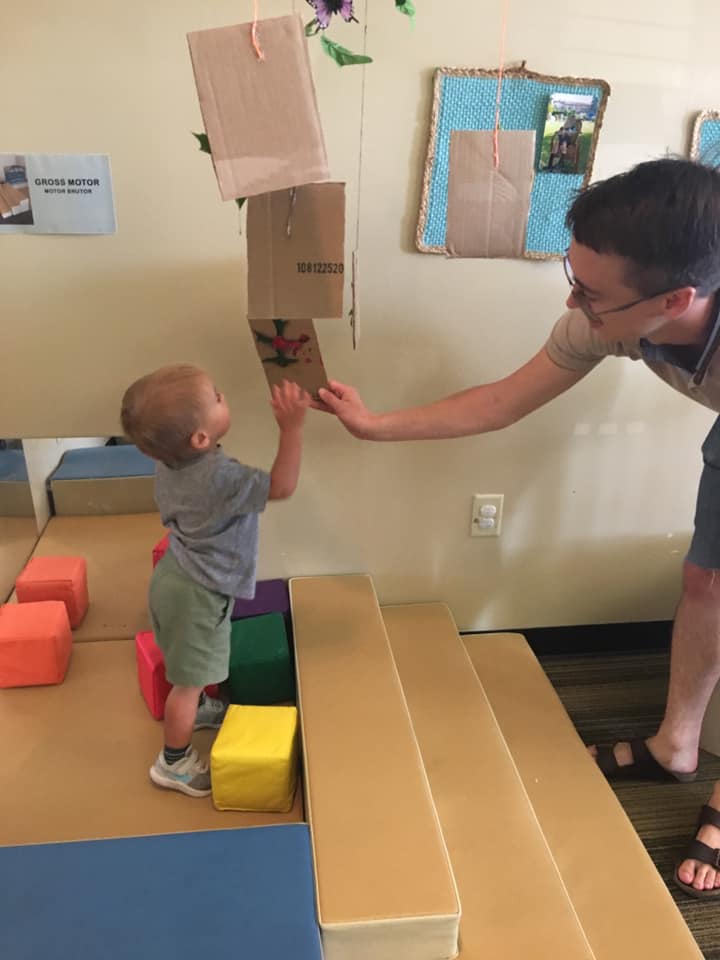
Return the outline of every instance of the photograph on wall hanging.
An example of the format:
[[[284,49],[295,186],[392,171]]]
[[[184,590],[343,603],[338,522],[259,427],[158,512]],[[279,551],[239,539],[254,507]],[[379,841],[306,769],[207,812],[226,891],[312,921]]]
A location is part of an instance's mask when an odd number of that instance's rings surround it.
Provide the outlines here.
[[[591,95],[569,94],[554,92],[549,98],[539,165],[540,170],[563,173],[584,173],[587,167],[597,114],[597,97]]]
[[[571,240],[564,218],[575,194],[589,183],[610,87],[605,80],[544,75],[527,70],[524,65],[504,71],[500,84],[497,70],[440,68],[435,71],[433,103],[416,238],[418,251],[456,257],[501,257],[554,260],[563,256]]]

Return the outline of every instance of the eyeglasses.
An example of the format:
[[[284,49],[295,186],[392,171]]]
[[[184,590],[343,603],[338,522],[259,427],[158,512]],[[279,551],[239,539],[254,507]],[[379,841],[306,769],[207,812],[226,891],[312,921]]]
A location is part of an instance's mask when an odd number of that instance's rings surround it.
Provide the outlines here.
[[[661,290],[651,295],[639,298],[617,307],[595,312],[588,303],[586,295],[582,290],[582,286],[574,276],[568,255],[563,258],[563,265],[566,278],[572,290],[572,295],[582,311],[588,319],[600,322],[599,318],[607,314],[626,311],[641,303],[649,301],[658,296],[671,292],[672,288]]]

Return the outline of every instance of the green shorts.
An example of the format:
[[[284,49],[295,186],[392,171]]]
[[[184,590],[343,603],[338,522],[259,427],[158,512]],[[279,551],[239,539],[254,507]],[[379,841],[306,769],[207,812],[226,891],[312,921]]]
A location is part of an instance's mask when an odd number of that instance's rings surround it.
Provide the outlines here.
[[[174,686],[193,686],[202,687],[224,681],[229,675],[230,639],[232,604],[230,598],[200,585],[181,569],[171,552],[167,551],[155,568],[150,582],[149,595],[150,616],[156,640],[164,655],[167,680]]]

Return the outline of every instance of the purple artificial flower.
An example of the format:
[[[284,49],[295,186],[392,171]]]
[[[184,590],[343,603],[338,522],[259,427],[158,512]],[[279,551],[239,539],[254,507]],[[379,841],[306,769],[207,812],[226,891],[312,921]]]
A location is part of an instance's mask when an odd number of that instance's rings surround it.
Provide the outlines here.
[[[353,0],[307,0],[310,6],[314,7],[317,22],[319,29],[326,29],[330,24],[333,15],[340,14],[346,22],[352,21],[357,22],[353,10]]]

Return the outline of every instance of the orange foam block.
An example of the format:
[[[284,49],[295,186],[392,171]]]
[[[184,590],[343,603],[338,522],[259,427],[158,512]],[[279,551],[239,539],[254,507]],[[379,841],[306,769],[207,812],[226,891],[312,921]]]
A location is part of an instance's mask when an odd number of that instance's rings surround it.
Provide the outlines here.
[[[87,564],[84,558],[72,556],[33,557],[15,581],[16,595],[19,603],[59,600],[65,603],[72,629],[79,626],[87,612],[88,606]]]
[[[135,638],[138,679],[142,695],[153,717],[158,720],[162,720],[164,716],[165,703],[172,687],[166,677],[163,654],[157,644],[151,631],[145,631],[137,634]],[[218,696],[218,685],[211,685],[205,688],[207,694],[214,697]]]
[[[61,683],[65,677],[72,650],[72,634],[66,606],[61,600],[0,605],[0,687],[6,688]]]
[[[152,560],[153,566],[154,568],[169,548],[169,534],[167,534],[154,546],[152,554]]]

